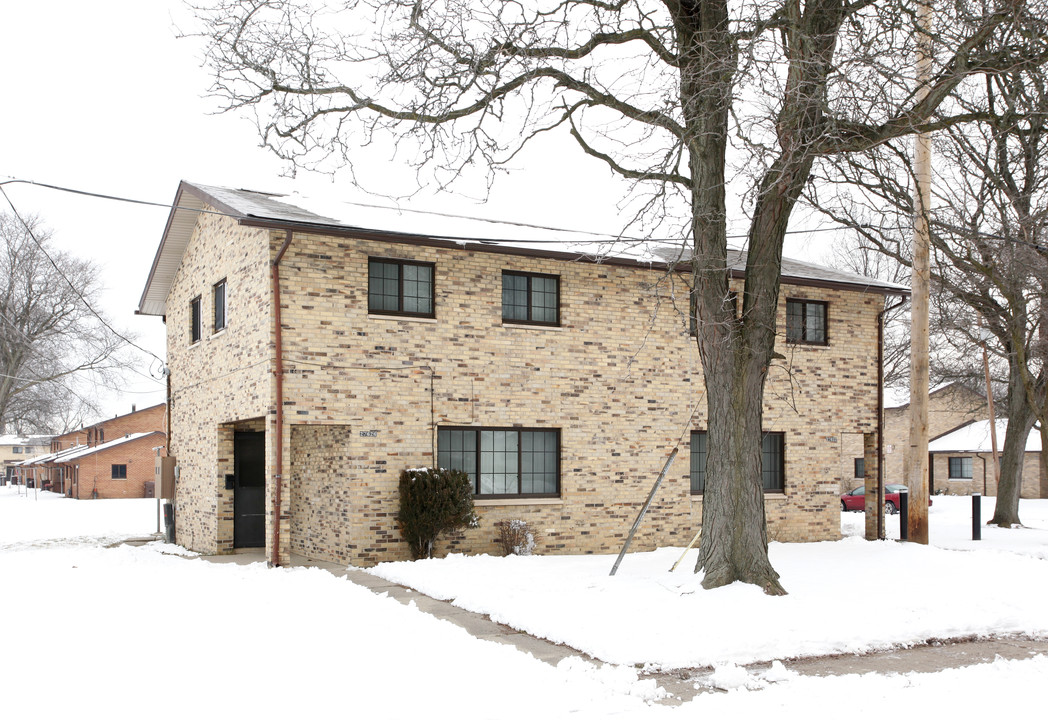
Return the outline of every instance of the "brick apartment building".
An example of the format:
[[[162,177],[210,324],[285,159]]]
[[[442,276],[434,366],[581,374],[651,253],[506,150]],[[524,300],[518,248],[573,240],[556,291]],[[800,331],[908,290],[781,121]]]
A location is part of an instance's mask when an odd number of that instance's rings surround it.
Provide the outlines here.
[[[46,488],[79,499],[141,498],[154,496],[155,457],[166,455],[166,404],[160,404],[98,422],[52,438],[49,453],[29,459],[21,464],[18,471],[26,478],[34,478]]]
[[[482,524],[449,539],[441,548],[465,552],[495,552],[497,520],[524,518],[535,531],[537,553],[615,553],[668,454],[682,437],[681,459],[672,467],[634,542],[634,550],[689,542],[701,522],[706,416],[705,385],[695,340],[689,336],[686,283],[659,258],[597,256],[569,250],[359,228],[257,193],[181,183],[138,312],[166,318],[172,454],[178,470],[174,496],[178,543],[207,554],[260,545],[281,565],[295,552],[314,558],[364,565],[410,557],[396,525],[398,475],[405,468],[439,464],[469,471]],[[784,261],[778,320],[781,361],[771,368],[766,382],[762,452],[769,537],[794,542],[839,538],[843,435],[863,437],[871,466],[878,415],[877,323],[887,295],[906,295],[907,288],[795,261]],[[733,289],[740,290],[745,256],[733,255]]]

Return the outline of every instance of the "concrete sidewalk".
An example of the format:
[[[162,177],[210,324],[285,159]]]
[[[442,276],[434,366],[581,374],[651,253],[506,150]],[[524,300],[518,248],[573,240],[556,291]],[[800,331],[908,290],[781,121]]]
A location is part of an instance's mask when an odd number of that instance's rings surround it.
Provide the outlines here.
[[[820,676],[873,673],[883,674],[917,672],[926,673],[989,662],[999,657],[1006,659],[1024,659],[1048,652],[1048,641],[1021,637],[1006,637],[989,639],[974,638],[931,642],[917,646],[861,655],[839,655],[781,661],[786,668],[803,675]],[[366,588],[377,594],[384,594],[406,605],[411,602],[421,611],[459,626],[477,638],[510,645],[543,661],[554,665],[568,657],[579,657],[591,662],[598,661],[572,648],[534,637],[493,621],[487,616],[473,613],[354,568],[292,556],[292,567],[318,567]],[[663,673],[653,673],[645,675],[656,680],[670,695],[664,702],[674,704],[686,701],[703,692],[715,691],[709,681],[713,668],[695,668]],[[243,564],[266,561],[262,551],[247,551],[231,555],[202,557],[205,561]],[[745,666],[749,672],[761,672],[772,665],[766,662]]]

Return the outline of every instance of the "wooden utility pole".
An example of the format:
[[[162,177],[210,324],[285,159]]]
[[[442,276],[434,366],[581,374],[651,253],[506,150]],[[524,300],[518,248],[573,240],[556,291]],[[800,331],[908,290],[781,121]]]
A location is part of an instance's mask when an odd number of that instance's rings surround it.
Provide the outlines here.
[[[925,132],[917,135],[915,145],[914,170],[915,179],[913,255],[911,285],[912,290],[910,400],[910,420],[909,447],[905,459],[906,479],[910,492],[908,531],[910,541],[928,545],[928,443],[929,341],[930,243],[929,215],[931,174],[931,135]],[[931,76],[933,51],[931,37],[933,18],[932,0],[919,0],[917,11],[918,53],[916,66],[918,86],[916,101],[920,102],[927,94]]]

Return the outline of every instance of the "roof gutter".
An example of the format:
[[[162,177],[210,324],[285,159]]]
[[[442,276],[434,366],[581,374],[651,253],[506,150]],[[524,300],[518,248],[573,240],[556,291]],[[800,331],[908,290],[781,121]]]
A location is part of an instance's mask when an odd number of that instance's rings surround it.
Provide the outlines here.
[[[272,567],[280,567],[280,557],[281,523],[284,518],[282,510],[283,458],[283,434],[284,418],[282,326],[279,265],[293,238],[293,232],[288,229],[284,242],[271,264],[275,329],[275,421],[275,479],[273,515],[274,519],[273,532],[273,545],[270,563]]]

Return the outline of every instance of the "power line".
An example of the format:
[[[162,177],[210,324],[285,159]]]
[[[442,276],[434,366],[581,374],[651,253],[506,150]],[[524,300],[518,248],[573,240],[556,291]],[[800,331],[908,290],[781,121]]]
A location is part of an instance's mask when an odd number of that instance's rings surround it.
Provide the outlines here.
[[[0,183],[0,190],[15,216],[41,252],[74,293],[81,301],[91,314],[95,316],[101,324],[116,336],[131,346],[163,363],[163,359],[123,335],[110,325],[94,308],[75,285],[69,279],[35,234],[31,228],[19,212],[7,193],[4,184]]]
[[[583,235],[597,238],[597,242],[663,243],[682,242],[690,240],[688,236],[666,237],[645,237],[622,235],[508,220],[499,220],[478,216],[345,200],[343,204],[364,208],[386,210],[398,213],[409,213],[545,231]],[[7,176],[9,180],[0,182],[0,187],[9,184],[25,184],[95,198],[174,210],[182,210],[238,219],[243,218],[241,214],[179,206],[169,203],[150,201],[91,191]],[[566,244],[561,240],[527,239],[498,241],[467,237],[436,234],[432,236],[452,240],[482,242],[499,242],[525,244]],[[785,235],[802,235],[841,231],[847,227],[836,227],[786,231]],[[748,233],[726,235],[729,240],[746,239]],[[258,194],[285,197],[280,195],[259,192]],[[279,220],[279,218],[264,218],[260,215],[259,219]]]

